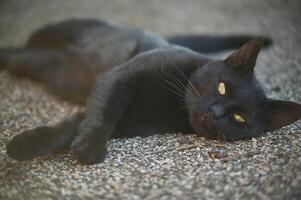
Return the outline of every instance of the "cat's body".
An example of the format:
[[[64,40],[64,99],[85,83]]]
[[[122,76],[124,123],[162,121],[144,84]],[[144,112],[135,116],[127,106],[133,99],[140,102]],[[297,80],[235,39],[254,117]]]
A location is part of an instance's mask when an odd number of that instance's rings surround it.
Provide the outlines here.
[[[10,67],[9,70],[18,75],[27,76],[33,79],[40,81],[56,94],[74,103],[85,104],[86,100],[95,81],[96,76],[107,69],[115,67],[121,64],[140,53],[148,50],[167,45],[166,41],[158,36],[154,36],[141,31],[115,27],[105,22],[97,20],[68,20],[60,23],[47,26],[33,33],[28,40],[25,46],[26,51],[20,50],[14,50],[20,52],[15,54],[15,59],[8,58]],[[29,65],[22,71],[21,67],[14,69],[13,65],[19,66],[19,59],[22,65]],[[41,69],[29,69],[30,66]],[[6,53],[10,54],[13,50],[10,50]],[[7,50],[1,50],[3,54]],[[39,71],[43,70],[44,74]]]
[[[100,162],[104,159],[106,151],[105,147],[108,140],[114,137],[148,136],[158,133],[178,132],[187,133],[197,132],[202,135],[211,138],[232,140],[250,138],[259,135],[266,130],[271,130],[293,122],[301,117],[301,108],[298,104],[290,102],[278,102],[267,99],[253,74],[256,58],[263,43],[259,40],[254,40],[243,46],[241,50],[228,57],[225,61],[214,61],[192,50],[171,44],[165,39],[159,36],[142,31],[116,27],[101,21],[93,20],[72,20],[48,26],[34,33],[30,38],[24,49],[0,49],[0,66],[12,73],[20,76],[29,77],[42,83],[54,93],[64,99],[81,104],[85,104],[88,97],[85,115],[81,113],[53,127],[39,127],[16,136],[7,146],[9,156],[21,160],[29,159],[71,147],[73,153],[82,163],[89,164]],[[185,39],[192,49],[200,52],[208,50],[215,45],[208,45],[204,41],[203,46],[194,44],[201,38],[193,37],[187,38],[175,37],[169,41],[181,44]],[[263,110],[279,109],[279,106],[284,108],[278,112],[282,114],[277,123],[270,121],[277,118],[266,119],[270,112],[262,114]],[[240,43],[247,38],[241,37],[231,42],[222,40],[216,50],[237,46],[234,41]]]

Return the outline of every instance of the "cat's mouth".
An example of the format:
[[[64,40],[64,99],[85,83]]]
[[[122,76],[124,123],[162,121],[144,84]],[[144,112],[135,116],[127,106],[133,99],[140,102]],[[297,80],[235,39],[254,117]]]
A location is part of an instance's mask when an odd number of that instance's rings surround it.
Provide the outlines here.
[[[196,131],[197,135],[210,139],[216,139],[218,138],[218,134],[215,128],[214,127],[215,121],[213,117],[214,117],[214,114],[209,112],[205,114],[193,113],[193,114],[191,118],[191,124],[195,131]]]

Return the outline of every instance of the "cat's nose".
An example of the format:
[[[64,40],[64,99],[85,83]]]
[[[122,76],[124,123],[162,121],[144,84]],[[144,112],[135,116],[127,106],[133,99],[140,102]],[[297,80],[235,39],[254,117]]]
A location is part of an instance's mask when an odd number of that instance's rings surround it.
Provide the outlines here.
[[[225,110],[223,106],[220,104],[216,104],[212,105],[210,110],[212,114],[213,112],[214,116],[218,118],[219,117],[223,116],[225,114]]]

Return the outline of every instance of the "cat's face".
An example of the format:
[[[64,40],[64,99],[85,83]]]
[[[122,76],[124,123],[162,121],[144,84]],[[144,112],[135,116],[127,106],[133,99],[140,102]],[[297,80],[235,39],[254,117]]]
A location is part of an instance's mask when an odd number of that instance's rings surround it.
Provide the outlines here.
[[[268,130],[272,130],[291,123],[295,121],[301,117],[301,106],[295,103],[282,101],[276,101],[268,99],[265,95],[259,83],[255,77],[253,71],[262,42],[260,39],[255,39],[246,44],[238,51],[233,54],[223,61],[213,61],[204,66],[194,73],[190,78],[191,84],[188,84],[186,95],[188,100],[187,105],[189,114],[190,122],[195,131],[201,135],[213,139],[229,140],[248,139],[257,136]]]

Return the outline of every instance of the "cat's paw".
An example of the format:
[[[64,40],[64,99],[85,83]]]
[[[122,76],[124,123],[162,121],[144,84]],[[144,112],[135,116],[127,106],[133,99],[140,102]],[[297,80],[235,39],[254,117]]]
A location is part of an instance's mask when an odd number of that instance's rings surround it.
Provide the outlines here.
[[[58,149],[56,145],[56,142],[57,138],[52,128],[44,126],[43,126],[28,130],[27,130],[15,136],[6,146],[8,156],[15,159],[20,161],[33,159],[33,158],[45,155],[52,152],[54,148]]]
[[[86,165],[90,165],[100,163],[104,161],[106,154],[106,146],[105,142],[97,142],[90,139],[92,138],[84,137],[77,137],[74,141],[71,146],[71,149],[72,153],[78,161],[82,164]]]
[[[16,136],[6,145],[7,155],[12,158],[20,161],[34,159],[32,158],[36,157],[36,153],[37,149],[35,147],[35,142],[31,136],[31,135],[25,132]]]

